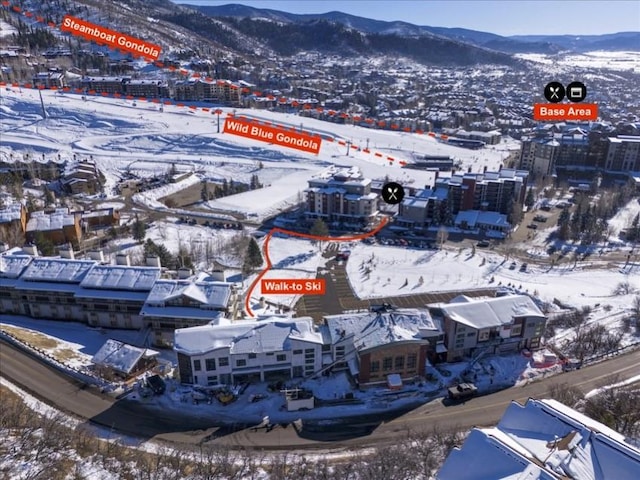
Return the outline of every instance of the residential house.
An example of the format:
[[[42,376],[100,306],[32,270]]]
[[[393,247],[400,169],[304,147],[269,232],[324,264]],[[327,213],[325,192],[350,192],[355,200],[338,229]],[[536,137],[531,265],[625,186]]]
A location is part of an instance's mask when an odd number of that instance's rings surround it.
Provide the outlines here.
[[[32,212],[26,227],[26,238],[28,242],[35,242],[37,238],[41,235],[55,245],[69,243],[77,245],[82,236],[82,231],[80,221],[80,216],[70,212],[66,206],[62,208],[56,208],[54,212],[50,213],[43,211]]]
[[[156,267],[144,267],[121,265],[95,265],[85,276],[75,294],[76,301],[84,310],[88,324],[94,326],[129,329],[141,329],[145,324],[141,311],[154,284],[160,279],[161,269]]]
[[[478,230],[488,236],[503,238],[509,234],[511,230],[511,225],[508,221],[507,216],[496,212],[472,210],[460,211],[456,216],[454,222],[455,227],[465,230]]]
[[[101,191],[102,185],[100,177],[100,173],[94,161],[86,160],[74,162],[66,166],[64,173],[61,180],[63,186],[70,194],[94,194]]]
[[[305,189],[306,197],[306,203],[305,216],[309,219],[321,218],[330,223],[341,223],[351,225],[368,226],[372,225],[378,212],[377,208],[378,194],[371,192],[371,179],[365,179],[357,167],[338,169],[332,169],[322,176],[308,180],[309,188]]]
[[[528,399],[524,406],[514,401],[510,404],[496,427],[473,429],[462,446],[453,449],[436,475],[436,480],[475,480],[481,478],[496,480],[518,479],[545,480],[573,479],[590,480],[636,480],[640,471],[640,452],[625,436],[571,408],[555,400],[547,399]]]
[[[473,357],[483,353],[498,354],[525,349],[535,349],[539,347],[546,323],[546,317],[528,295],[510,295],[496,298],[474,299],[462,295],[447,303],[439,303],[428,305],[432,317],[442,320],[444,327],[446,352],[441,353],[439,359],[450,362],[459,361],[466,357]]]
[[[322,366],[322,336],[314,326],[312,318],[306,317],[289,319],[272,317],[257,321],[238,321],[232,323],[225,319],[220,319],[218,324],[210,324],[176,330],[174,349],[177,353],[181,382],[203,386],[224,384],[229,385],[255,381],[274,381],[309,376],[321,370]]]
[[[145,371],[157,364],[157,358],[160,353],[150,349],[135,347],[113,339],[108,339],[92,358],[92,362],[100,373],[104,376],[110,378],[119,378],[128,379]]]
[[[27,210],[24,204],[16,202],[14,202],[0,209],[0,239],[7,241],[14,236],[14,232],[22,236],[26,232],[27,220]]]
[[[95,229],[104,227],[117,226],[119,225],[120,217],[120,211],[111,207],[107,208],[80,212],[81,220],[84,226]]]
[[[19,313],[35,318],[41,318],[57,320],[65,320],[86,321],[86,313],[81,305],[76,300],[75,295],[82,281],[94,265],[94,261],[64,259],[60,258],[38,257],[32,259],[19,277],[10,281],[13,287],[12,296],[14,303],[19,305]]]
[[[442,341],[442,332],[437,321],[433,319],[427,310],[411,309],[394,309],[371,312],[333,315],[324,317],[326,342],[331,346],[332,370],[348,369],[361,386],[368,386],[387,382],[389,375],[399,375],[402,380],[410,380],[425,373],[425,362],[428,356],[435,357],[438,341]]]
[[[193,326],[209,324],[227,316],[234,318],[239,296],[233,283],[210,281],[195,281],[186,279],[184,280],[159,280],[155,282],[147,298],[141,311],[145,324],[150,325],[153,332],[153,344],[160,346],[172,346],[174,342],[174,330]]]

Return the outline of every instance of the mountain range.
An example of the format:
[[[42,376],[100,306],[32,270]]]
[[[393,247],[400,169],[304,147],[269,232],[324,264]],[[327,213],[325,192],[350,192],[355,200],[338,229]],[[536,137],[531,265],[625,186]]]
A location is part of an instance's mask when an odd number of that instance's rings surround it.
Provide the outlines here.
[[[327,21],[367,34],[390,35],[401,37],[440,37],[506,53],[555,53],[562,51],[584,52],[597,50],[630,51],[640,51],[640,32],[623,32],[610,34],[581,36],[569,35],[533,35],[503,36],[491,33],[461,28],[453,28],[421,26],[401,21],[384,21],[365,18],[336,11],[318,14],[294,14],[277,10],[256,8],[238,4],[229,4],[218,6],[189,6],[213,17],[249,18],[256,20],[264,20],[278,23],[282,25],[304,25],[314,21]]]

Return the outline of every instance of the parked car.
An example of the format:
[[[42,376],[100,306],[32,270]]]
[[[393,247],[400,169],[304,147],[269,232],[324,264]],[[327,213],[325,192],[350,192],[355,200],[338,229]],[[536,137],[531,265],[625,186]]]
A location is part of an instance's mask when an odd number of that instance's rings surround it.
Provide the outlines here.
[[[166,389],[166,384],[164,380],[158,375],[153,375],[148,377],[146,381],[148,387],[152,390],[155,395],[160,395],[164,393]]]
[[[532,224],[527,225],[527,228],[535,230],[538,228],[538,225],[534,223],[530,223]]]
[[[463,399],[470,398],[476,395],[478,390],[476,386],[472,383],[461,383],[449,388],[448,393],[449,398],[453,400],[459,400]]]
[[[522,272],[526,272],[527,270],[528,265],[527,263],[523,263],[520,268],[521,273]]]
[[[477,247],[486,248],[490,246],[490,244],[489,242],[485,240],[482,240],[476,243]]]
[[[537,215],[532,219],[536,222],[539,222],[543,223],[547,222],[548,218],[542,215]]]
[[[510,270],[515,270],[517,266],[516,262],[512,262],[509,267]]]

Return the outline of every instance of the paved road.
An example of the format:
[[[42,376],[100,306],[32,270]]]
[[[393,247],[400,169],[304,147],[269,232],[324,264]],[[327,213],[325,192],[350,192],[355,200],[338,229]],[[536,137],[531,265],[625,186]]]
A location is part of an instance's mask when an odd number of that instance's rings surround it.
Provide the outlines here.
[[[135,402],[113,400],[90,389],[83,389],[80,384],[59,373],[8,344],[0,341],[0,375],[28,390],[34,395],[64,411],[118,431],[144,438],[154,438],[192,445],[204,440],[217,444],[264,449],[319,449],[366,446],[376,444],[392,443],[397,437],[406,435],[406,429],[429,430],[437,425],[443,429],[468,429],[474,426],[495,424],[511,400],[524,401],[529,397],[543,397],[550,385],[566,382],[576,386],[585,392],[597,387],[607,375],[618,374],[622,380],[640,374],[640,350],[576,371],[549,378],[523,387],[516,387],[490,395],[473,399],[463,404],[447,407],[437,400],[387,422],[372,417],[366,436],[345,437],[349,432],[360,433],[358,428],[345,428],[343,435],[330,437],[335,441],[328,443],[329,435],[303,432],[300,436],[293,427],[275,429],[270,432],[245,430],[230,433],[207,427],[212,420],[205,418],[195,418],[148,409]]]

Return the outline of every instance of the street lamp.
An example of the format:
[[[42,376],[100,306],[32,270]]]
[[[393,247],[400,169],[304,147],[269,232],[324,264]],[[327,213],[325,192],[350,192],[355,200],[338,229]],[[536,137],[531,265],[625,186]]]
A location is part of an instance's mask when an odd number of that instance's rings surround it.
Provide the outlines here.
[[[224,112],[220,109],[217,109],[212,112],[213,113],[217,115],[217,133],[220,133],[220,115]]]

